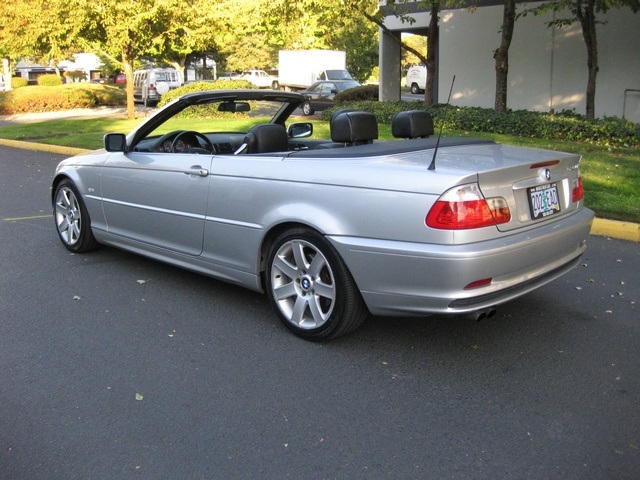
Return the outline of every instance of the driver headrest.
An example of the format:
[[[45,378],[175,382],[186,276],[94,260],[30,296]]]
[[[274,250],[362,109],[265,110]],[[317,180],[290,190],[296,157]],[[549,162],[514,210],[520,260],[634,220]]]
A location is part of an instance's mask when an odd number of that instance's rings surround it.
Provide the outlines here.
[[[251,128],[245,137],[244,142],[248,145],[245,153],[260,153],[288,151],[288,136],[285,127],[279,124],[260,124]]]
[[[422,110],[400,111],[392,118],[392,135],[397,138],[406,138],[410,139],[419,138],[425,138],[434,133],[434,128],[432,116],[426,111]]]
[[[378,139],[378,129],[376,117],[372,113],[359,111],[346,111],[339,112],[331,119],[330,124],[332,142],[350,144],[361,144],[372,143],[374,139]]]

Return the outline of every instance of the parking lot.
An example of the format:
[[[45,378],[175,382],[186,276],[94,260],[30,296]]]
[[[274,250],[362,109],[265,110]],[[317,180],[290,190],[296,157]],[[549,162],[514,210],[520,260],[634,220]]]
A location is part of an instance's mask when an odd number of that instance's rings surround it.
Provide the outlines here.
[[[494,317],[479,323],[467,318],[373,318],[353,334],[324,345],[306,342],[293,336],[280,324],[264,296],[107,247],[88,255],[72,255],[59,243],[50,213],[49,183],[60,156],[0,147],[0,263],[0,478],[33,480],[108,479],[569,479],[640,479],[640,245],[593,235],[580,266],[565,277],[499,309]]]

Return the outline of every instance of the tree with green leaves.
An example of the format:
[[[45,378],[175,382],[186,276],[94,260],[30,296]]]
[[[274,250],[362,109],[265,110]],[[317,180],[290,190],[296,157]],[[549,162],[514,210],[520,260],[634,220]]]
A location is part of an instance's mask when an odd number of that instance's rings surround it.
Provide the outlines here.
[[[162,5],[162,10],[166,15],[162,20],[163,31],[153,39],[145,55],[154,59],[159,64],[169,65],[179,71],[182,77],[180,82],[184,82],[184,72],[188,56],[195,52],[207,51],[214,46],[215,29],[211,28],[208,16],[202,12],[207,12],[208,4],[201,0],[163,0],[155,3]]]
[[[77,53],[79,46],[78,37],[81,26],[70,3],[64,0],[11,0],[13,1],[0,3],[0,50],[5,58],[16,61],[22,58],[33,59],[44,64],[51,64],[57,71],[57,66],[60,61],[70,58],[73,53]]]
[[[144,54],[152,52],[154,47],[164,43],[164,34],[169,28],[170,20],[175,13],[171,7],[171,2],[166,0],[122,0],[115,2],[111,0],[69,0],[77,5],[76,15],[83,15],[84,27],[80,35],[87,49],[107,57],[121,65],[127,80],[126,88],[127,98],[127,116],[131,119],[135,118],[133,91],[133,80],[134,62]]]
[[[553,0],[524,11],[521,15],[525,15],[530,12],[539,15],[554,12],[568,16],[554,19],[547,22],[547,26],[553,28],[561,27],[579,23],[587,51],[587,62],[588,76],[586,92],[586,117],[595,119],[595,108],[596,80],[599,69],[596,25],[603,22],[597,18],[598,14],[606,14],[610,9],[628,7],[634,14],[640,10],[640,0]]]
[[[212,21],[218,33],[216,43],[225,57],[226,67],[232,70],[242,70],[250,68],[269,68],[277,65],[279,50],[333,49],[347,51],[347,68],[360,80],[366,79],[377,63],[377,30],[354,16],[352,8],[377,8],[377,0],[359,0],[353,3],[343,0],[301,0],[294,2],[287,0],[255,0],[251,2],[236,0],[216,0],[210,7]]]

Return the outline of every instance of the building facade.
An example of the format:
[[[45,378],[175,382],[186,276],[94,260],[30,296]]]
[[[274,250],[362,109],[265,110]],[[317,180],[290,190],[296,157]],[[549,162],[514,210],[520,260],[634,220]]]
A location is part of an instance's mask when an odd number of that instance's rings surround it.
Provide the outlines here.
[[[528,15],[517,20],[509,53],[508,108],[544,111],[571,110],[584,115],[587,79],[587,52],[579,24],[558,28],[547,27],[546,23],[556,18],[564,18],[569,15],[551,14],[544,16]],[[440,104],[446,102],[452,78],[456,77],[451,103],[455,105],[493,108],[495,101],[495,63],[493,52],[500,44],[503,4],[489,4],[472,10],[464,9],[441,10],[439,47],[436,53],[438,69],[436,98]],[[599,71],[597,76],[595,108],[597,117],[610,116],[623,117],[640,124],[640,15],[624,8],[611,10],[605,15],[598,15],[598,19],[604,22],[597,25],[598,55]],[[386,17],[385,24],[393,33],[380,32],[381,99],[398,99],[400,90],[399,70],[400,66],[400,48],[391,36],[406,32],[428,35],[429,13],[413,7],[415,23],[410,25],[393,16]]]

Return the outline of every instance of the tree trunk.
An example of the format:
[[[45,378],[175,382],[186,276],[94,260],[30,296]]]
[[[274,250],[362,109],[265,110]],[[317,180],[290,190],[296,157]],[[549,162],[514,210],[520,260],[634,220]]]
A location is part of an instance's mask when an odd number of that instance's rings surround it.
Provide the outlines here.
[[[595,0],[587,0],[583,7],[582,1],[578,3],[577,13],[581,26],[584,40],[587,48],[588,79],[586,93],[586,117],[591,119],[595,118],[596,77],[599,70],[597,52],[596,22],[595,17]]]
[[[4,91],[10,91],[12,88],[12,78],[10,66],[10,58],[8,57],[4,57],[3,60],[3,75],[5,84],[4,87]]]
[[[170,65],[177,70],[179,74],[179,78],[178,80],[181,85],[184,85],[186,82],[186,74],[185,70],[186,60],[186,56],[184,56],[179,59],[175,59],[170,61]]]
[[[502,34],[500,47],[494,53],[496,76],[495,104],[494,109],[496,113],[506,113],[507,109],[508,79],[509,59],[508,55],[514,29],[516,4],[514,0],[505,0],[503,15],[503,22],[501,30]]]
[[[133,92],[134,90],[133,64],[133,60],[128,58],[123,55],[123,61],[122,63],[126,78],[126,88],[125,88],[127,100],[127,118],[131,120],[135,118],[135,108]]]
[[[432,1],[430,12],[431,16],[428,29],[427,44],[427,56],[426,60],[427,74],[427,79],[425,91],[425,102],[427,106],[432,106],[438,101],[435,97],[435,87],[438,76],[438,70],[436,60],[436,56],[439,40],[439,17],[440,5],[439,1]]]

